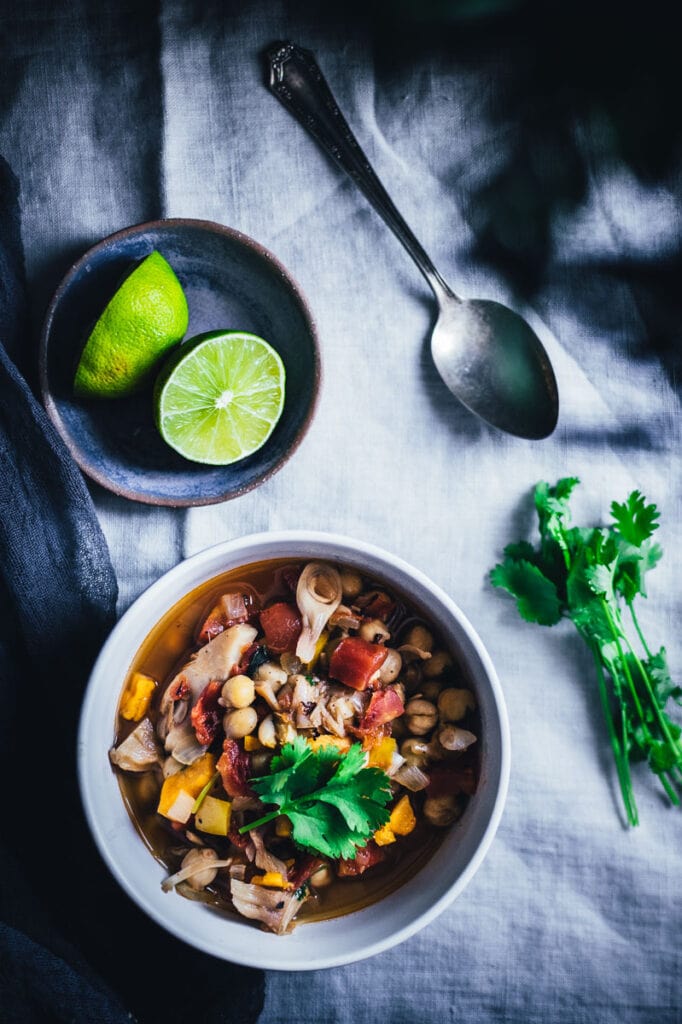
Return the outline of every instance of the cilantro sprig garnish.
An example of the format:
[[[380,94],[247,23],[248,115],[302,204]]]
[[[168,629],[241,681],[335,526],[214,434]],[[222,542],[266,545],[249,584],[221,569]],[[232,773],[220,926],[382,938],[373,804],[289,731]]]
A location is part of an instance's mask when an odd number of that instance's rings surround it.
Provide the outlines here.
[[[332,745],[315,750],[299,735],[293,743],[284,745],[281,752],[271,760],[270,774],[249,780],[249,784],[264,804],[275,804],[278,808],[239,829],[241,834],[266,823],[284,813],[292,824],[292,837],[300,846],[332,858],[355,859],[358,847],[364,847],[375,831],[390,819],[385,805],[391,799],[390,780],[379,768],[365,766],[366,756],[359,744],[353,744],[345,754]]]
[[[682,705],[682,689],[671,681],[664,648],[653,654],[646,641],[634,608],[635,597],[646,597],[645,576],[662,557],[662,548],[650,538],[658,527],[659,511],[636,490],[622,503],[611,503],[612,523],[606,527],[571,528],[570,497],[579,480],[566,477],[553,486],[542,482],[535,487],[535,504],[539,522],[540,543],[536,549],[525,540],[505,548],[505,560],[492,570],[491,582],[514,595],[520,615],[527,621],[551,627],[563,618],[570,618],[594,655],[600,697],[613,752],[628,823],[637,826],[639,818],[631,780],[630,761],[646,760],[672,803],[679,806],[682,789],[682,756],[681,729],[665,711],[670,699]],[[625,611],[639,640],[640,652],[635,649],[626,631]]]

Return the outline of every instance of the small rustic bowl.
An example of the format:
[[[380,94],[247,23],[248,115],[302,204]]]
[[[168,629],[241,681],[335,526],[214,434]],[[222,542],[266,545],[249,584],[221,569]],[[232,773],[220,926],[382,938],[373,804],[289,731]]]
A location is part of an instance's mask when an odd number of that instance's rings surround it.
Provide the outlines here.
[[[240,232],[213,222],[185,219],[168,219],[137,225],[113,234],[90,249],[66,274],[51,301],[42,330],[40,353],[41,389],[46,410],[83,472],[102,486],[123,497],[154,505],[187,506],[215,503],[237,497],[274,475],[297,448],[309,425],[316,405],[321,371],[316,327],[306,301],[292,276],[268,250]],[[172,265],[185,291],[191,313],[187,337],[216,329],[242,329],[266,338],[281,355],[286,369],[286,395],[283,413],[271,437],[258,452],[228,467],[205,466],[185,460],[164,442],[154,424],[151,388],[130,398],[98,401],[75,398],[72,383],[82,348],[93,325],[128,269],[156,248]]]
[[[247,536],[209,548],[178,564],[143,593],[116,625],[96,662],[89,682],[81,714],[78,743],[79,782],[86,815],[95,840],[108,867],[132,899],[161,926],[198,949],[238,964],[277,970],[309,970],[341,965],[372,956],[406,939],[441,913],[462,891],[481,864],[497,830],[507,792],[510,758],[510,736],[504,698],[494,667],[479,637],[458,606],[421,572],[379,547],[331,534],[291,531]],[[292,934],[280,936],[262,931],[252,924],[160,888],[167,871],[150,853],[129,816],[107,754],[114,740],[119,691],[138,649],[157,622],[190,591],[219,574],[241,566],[278,558],[331,560],[356,568],[408,595],[417,606],[423,608],[457,656],[477,696],[481,725],[480,749],[481,767],[478,787],[459,821],[450,827],[436,851],[398,890],[365,908],[335,919],[297,925]]]

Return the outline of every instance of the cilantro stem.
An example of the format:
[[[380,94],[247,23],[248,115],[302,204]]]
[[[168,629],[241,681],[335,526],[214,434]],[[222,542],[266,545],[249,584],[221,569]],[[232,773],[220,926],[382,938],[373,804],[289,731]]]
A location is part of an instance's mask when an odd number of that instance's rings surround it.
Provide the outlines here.
[[[623,672],[633,699],[634,704],[642,724],[642,728],[647,740],[651,741],[652,737],[642,707],[625,655],[621,641],[621,637],[627,640],[621,624],[615,621],[606,600],[602,596],[601,605],[612,633],[619,657],[619,667]]]
[[[672,787],[670,783],[665,777],[663,773],[659,773],[659,778],[669,798],[674,805],[679,806],[680,801],[675,791]]]
[[[283,804],[276,810],[265,815],[261,818],[255,821],[243,826],[238,830],[239,834],[243,834],[270,821],[279,816],[285,814],[289,811],[295,811],[301,808],[309,805],[320,798],[320,795],[326,793],[328,786],[325,784],[315,791]]]
[[[633,658],[643,680],[655,714],[662,732],[672,752],[679,758],[681,750],[679,742],[672,735],[669,729],[668,724],[660,708],[648,675],[636,652],[633,649],[628,639],[628,645],[632,654]]]
[[[682,730],[665,710],[669,699],[679,700],[680,687],[672,683],[663,648],[659,654],[652,654],[634,608],[635,596],[645,596],[644,576],[659,560],[663,551],[650,540],[658,526],[659,510],[638,491],[633,491],[623,503],[611,502],[612,524],[605,527],[571,527],[570,497],[578,479],[566,476],[553,485],[541,480],[533,490],[540,537],[539,548],[524,540],[505,547],[504,560],[491,571],[491,583],[508,591],[516,600],[520,616],[527,621],[550,627],[568,616],[592,652],[597,669],[599,695],[611,745],[628,825],[638,824],[631,763],[644,758],[672,804],[682,805]]]
[[[632,621],[648,660],[652,658],[652,654],[647,644],[640,626],[636,612],[635,614],[633,599],[629,598],[626,603],[631,615]]]
[[[238,832],[241,835],[255,828],[268,823],[284,812],[278,808],[277,810],[270,812],[262,817],[239,828]]]
[[[639,824],[638,813],[631,782],[631,778],[626,753],[617,736],[609,703],[604,669],[597,645],[590,644],[592,651],[597,671],[599,692],[603,711],[613,752],[624,806],[629,824],[635,826]],[[625,731],[626,724],[623,719],[623,727]]]

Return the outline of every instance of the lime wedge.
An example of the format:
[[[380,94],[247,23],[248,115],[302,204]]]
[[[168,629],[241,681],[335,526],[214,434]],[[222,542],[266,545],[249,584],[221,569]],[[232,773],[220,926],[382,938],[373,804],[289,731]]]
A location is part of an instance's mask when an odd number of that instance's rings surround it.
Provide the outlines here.
[[[73,388],[77,395],[85,397],[113,398],[130,394],[143,387],[160,358],[183,337],[188,325],[188,306],[183,290],[171,266],[159,252],[154,251],[135,267],[110,299],[88,338],[77,368]]]
[[[157,426],[164,440],[185,458],[208,465],[228,465],[255,453],[267,440],[282,414],[285,394],[285,369],[279,354],[263,339],[253,334],[239,331],[217,331],[201,335],[184,343],[161,371],[155,387],[155,406]]]

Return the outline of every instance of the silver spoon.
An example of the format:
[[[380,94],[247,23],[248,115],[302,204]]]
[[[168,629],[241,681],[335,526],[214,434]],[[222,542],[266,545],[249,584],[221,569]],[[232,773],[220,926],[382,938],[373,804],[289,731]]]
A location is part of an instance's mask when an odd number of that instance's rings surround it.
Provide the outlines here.
[[[364,154],[342,114],[311,52],[288,42],[276,44],[267,54],[270,71],[270,88],[338,164],[347,172],[410,254],[435,294],[439,310],[430,345],[435,365],[448,388],[466,407],[493,426],[523,438],[540,439],[552,434],[558,418],[558,394],[554,373],[545,349],[527,322],[506,306],[490,300],[462,300],[449,287],[393,203]]]

